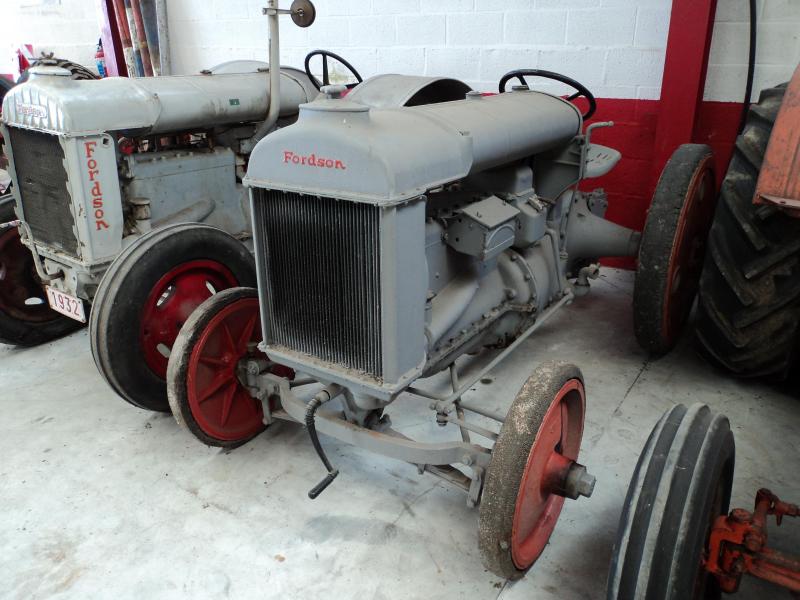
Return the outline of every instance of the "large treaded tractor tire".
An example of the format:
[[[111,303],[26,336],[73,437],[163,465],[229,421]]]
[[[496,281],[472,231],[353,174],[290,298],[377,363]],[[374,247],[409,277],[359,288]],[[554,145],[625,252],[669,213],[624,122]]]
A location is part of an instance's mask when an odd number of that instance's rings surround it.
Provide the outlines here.
[[[758,103],[750,109],[743,134],[737,139],[735,151],[724,181],[711,232],[706,260],[700,284],[698,319],[696,337],[701,353],[713,363],[740,377],[767,377],[779,380],[786,378],[798,361],[798,335],[800,331],[800,219],[791,217],[774,206],[753,204],[753,199],[760,170],[772,129],[780,108],[786,88],[786,84],[762,91]]]
[[[49,308],[45,291],[36,274],[31,251],[20,241],[18,229],[13,228],[0,231],[0,343],[27,347],[39,345],[70,333],[82,327],[82,323],[61,315]],[[0,196],[0,223],[15,220],[14,201],[13,196],[9,195]]]

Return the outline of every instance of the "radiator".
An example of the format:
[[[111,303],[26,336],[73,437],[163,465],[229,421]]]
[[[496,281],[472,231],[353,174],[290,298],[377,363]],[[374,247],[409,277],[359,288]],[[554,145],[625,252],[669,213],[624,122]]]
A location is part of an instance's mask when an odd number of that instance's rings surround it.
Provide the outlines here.
[[[380,208],[372,205],[263,189],[254,189],[254,231],[256,246],[263,249],[263,273],[258,274],[265,283],[266,324],[265,331],[267,344],[307,355],[342,369],[355,370],[380,380],[383,376],[381,304]]]
[[[23,214],[35,241],[65,252],[78,257],[78,242],[75,232],[71,200],[67,187],[67,173],[64,167],[64,152],[56,136],[40,132],[13,127],[9,127],[9,143],[12,151],[16,176],[16,183],[21,200]]]

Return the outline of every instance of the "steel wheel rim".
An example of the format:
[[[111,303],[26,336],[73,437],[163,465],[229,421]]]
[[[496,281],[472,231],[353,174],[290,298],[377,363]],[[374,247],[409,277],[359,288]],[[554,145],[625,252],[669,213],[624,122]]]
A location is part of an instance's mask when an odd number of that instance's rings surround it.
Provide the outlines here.
[[[512,558],[517,568],[524,571],[537,560],[552,534],[564,503],[564,497],[548,491],[548,461],[556,454],[573,461],[577,460],[582,437],[585,407],[585,392],[582,382],[577,379],[570,379],[561,387],[545,414],[530,450],[519,487],[512,526],[511,544]]]
[[[708,233],[714,213],[715,205],[715,183],[711,166],[713,158],[709,156],[703,160],[695,172],[686,194],[686,199],[680,213],[672,250],[669,258],[667,274],[667,287],[664,298],[663,327],[669,342],[672,342],[680,331],[691,309],[702,269]]]
[[[140,342],[146,364],[159,378],[166,379],[169,353],[182,326],[197,306],[217,292],[237,285],[237,280],[229,269],[217,261],[205,259],[186,262],[173,268],[161,277],[151,290],[143,306],[140,321]]]
[[[29,249],[21,243],[18,230],[13,228],[0,233],[0,310],[10,316],[21,321],[40,323],[52,321],[61,317],[49,308],[45,292],[35,274],[32,256]]]

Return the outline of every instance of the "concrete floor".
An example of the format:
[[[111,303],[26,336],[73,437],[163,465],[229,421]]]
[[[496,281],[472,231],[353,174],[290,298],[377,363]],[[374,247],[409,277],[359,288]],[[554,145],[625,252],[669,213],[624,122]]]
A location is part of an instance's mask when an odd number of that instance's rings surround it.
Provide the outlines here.
[[[686,340],[674,353],[653,363],[636,345],[631,328],[631,274],[607,271],[589,295],[561,312],[494,373],[494,381],[471,392],[500,408],[507,406],[535,363],[549,357],[571,361],[583,368],[588,392],[588,415],[581,459],[599,477],[594,497],[567,504],[545,554],[524,579],[511,585],[483,570],[477,548],[477,511],[466,508],[464,495],[411,467],[323,438],[323,442],[342,475],[316,502],[305,494],[324,472],[302,428],[281,423],[245,446],[230,452],[207,448],[176,426],[171,417],[137,410],[115,397],[95,371],[85,330],[41,348],[23,350],[0,346],[0,384],[4,425],[0,443],[0,597],[20,599],[49,598],[374,598],[601,599],[611,548],[628,481],[648,433],[663,411],[674,403],[705,402],[730,416],[736,436],[738,458],[733,504],[750,508],[756,488],[765,485],[789,501],[800,501],[800,401],[762,384],[738,382],[724,377],[698,359]],[[458,432],[438,429],[423,402],[402,397],[391,410],[396,428],[413,437],[456,436]],[[772,528],[772,543],[800,554],[800,523],[787,522],[779,529]],[[790,598],[789,594],[765,584],[747,584],[739,598]]]

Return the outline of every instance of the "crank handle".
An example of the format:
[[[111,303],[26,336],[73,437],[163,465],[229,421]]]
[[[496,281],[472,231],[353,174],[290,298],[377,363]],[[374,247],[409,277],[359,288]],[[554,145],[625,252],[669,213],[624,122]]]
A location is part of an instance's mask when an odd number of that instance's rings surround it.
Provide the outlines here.
[[[338,476],[339,472],[338,470],[335,470],[328,473],[328,474],[324,479],[308,492],[309,499],[316,499],[334,480]]]

